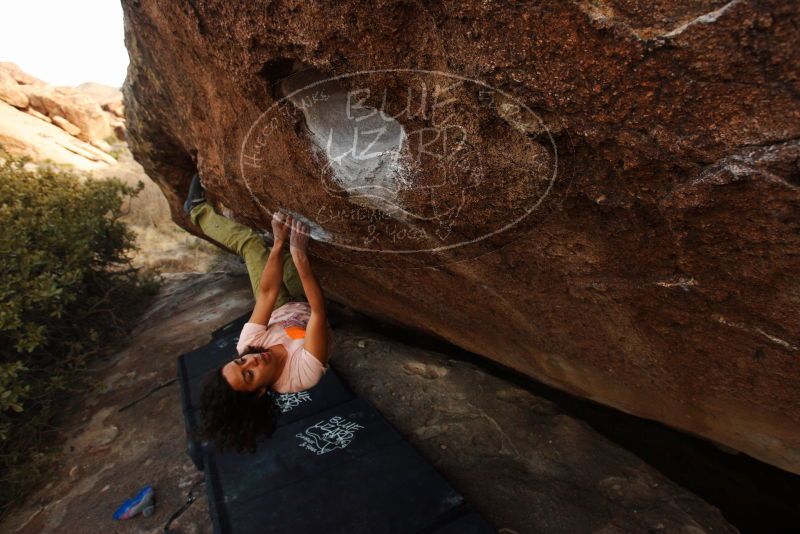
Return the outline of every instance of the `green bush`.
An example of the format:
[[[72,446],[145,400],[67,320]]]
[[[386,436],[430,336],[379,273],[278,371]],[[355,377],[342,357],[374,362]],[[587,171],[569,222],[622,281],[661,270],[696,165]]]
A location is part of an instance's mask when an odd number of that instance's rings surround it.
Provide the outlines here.
[[[12,157],[0,151],[0,511],[40,482],[47,467],[42,461],[53,439],[53,419],[62,407],[68,394],[85,388],[91,383],[86,378],[85,367],[92,357],[107,351],[111,343],[121,338],[131,320],[141,309],[156,287],[154,277],[139,272],[131,266],[129,254],[134,248],[134,235],[121,220],[123,201],[136,195],[143,187],[130,187],[115,179],[94,180],[52,167],[26,170],[24,160]]]

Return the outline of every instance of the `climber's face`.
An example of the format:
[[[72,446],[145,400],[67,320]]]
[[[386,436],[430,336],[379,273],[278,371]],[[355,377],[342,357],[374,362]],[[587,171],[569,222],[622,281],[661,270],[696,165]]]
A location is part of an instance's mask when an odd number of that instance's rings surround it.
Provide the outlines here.
[[[232,388],[237,391],[254,392],[262,392],[276,380],[277,358],[273,352],[269,349],[265,352],[242,355],[222,367],[222,373]]]

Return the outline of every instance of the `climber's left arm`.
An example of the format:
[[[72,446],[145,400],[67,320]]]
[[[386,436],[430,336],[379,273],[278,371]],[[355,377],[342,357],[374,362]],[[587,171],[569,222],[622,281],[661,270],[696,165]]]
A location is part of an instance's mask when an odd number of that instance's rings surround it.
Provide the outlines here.
[[[323,366],[327,363],[329,346],[326,305],[322,290],[312,270],[306,251],[309,234],[309,227],[300,221],[294,221],[291,238],[290,251],[311,310],[310,317],[306,327],[304,347],[306,351],[316,358]]]
[[[272,224],[274,240],[268,259],[262,272],[256,296],[256,304],[248,322],[263,325],[267,324],[278,297],[283,275],[282,252],[289,233],[286,225],[291,223],[291,218],[277,211],[273,217]]]

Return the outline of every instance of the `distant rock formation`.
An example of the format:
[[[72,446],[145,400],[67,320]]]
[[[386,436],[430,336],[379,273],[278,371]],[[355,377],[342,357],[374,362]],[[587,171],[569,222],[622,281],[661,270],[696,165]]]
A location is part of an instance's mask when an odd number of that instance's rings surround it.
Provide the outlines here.
[[[19,85],[9,72],[2,70],[2,66],[0,66],[0,99],[17,108],[24,109],[28,107],[29,101],[27,94],[19,86]]]
[[[361,311],[420,328],[567,391],[701,436],[800,474],[800,82],[800,3],[780,0],[664,2],[605,0],[561,2],[482,2],[234,1],[225,3],[123,0],[130,65],[124,91],[132,151],[165,192],[177,222],[193,230],[180,208],[197,160],[209,197],[255,227],[268,228],[272,211],[285,208],[314,224],[316,265],[328,294]],[[358,120],[383,112],[396,140],[376,151],[356,137]],[[302,72],[313,74],[306,89],[283,83]],[[332,109],[337,102],[353,102],[345,111]],[[313,86],[326,76],[340,79]],[[347,132],[355,138],[348,153]]]
[[[110,153],[112,149],[106,139],[113,136],[124,140],[125,125],[122,102],[122,95],[119,89],[93,84],[83,84],[80,88],[54,87],[24,72],[13,63],[1,62],[0,67],[0,144],[12,152],[30,157],[36,161],[50,160],[56,163],[68,164],[83,170],[92,170],[105,167],[116,162]]]
[[[91,82],[87,82],[75,87],[78,91],[89,96],[106,111],[112,115],[111,122],[112,128],[121,124],[124,128],[124,115],[123,96],[121,90],[118,88]],[[115,120],[114,117],[121,120]]]
[[[21,70],[15,63],[9,62],[0,62],[0,70],[8,74],[18,85],[33,86],[45,86],[47,84],[41,80]]]

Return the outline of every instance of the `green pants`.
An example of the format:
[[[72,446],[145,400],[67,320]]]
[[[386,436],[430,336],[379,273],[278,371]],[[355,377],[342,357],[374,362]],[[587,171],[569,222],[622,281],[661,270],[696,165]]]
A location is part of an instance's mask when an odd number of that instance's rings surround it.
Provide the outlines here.
[[[250,279],[254,295],[257,296],[261,277],[269,255],[269,250],[260,236],[251,229],[217,214],[208,203],[204,202],[191,209],[191,221],[202,229],[203,233],[243,257]],[[283,256],[283,277],[277,300],[275,304],[275,309],[288,302],[295,301],[307,301],[298,272],[289,253],[284,251]]]

